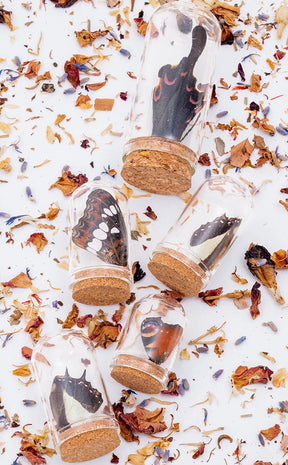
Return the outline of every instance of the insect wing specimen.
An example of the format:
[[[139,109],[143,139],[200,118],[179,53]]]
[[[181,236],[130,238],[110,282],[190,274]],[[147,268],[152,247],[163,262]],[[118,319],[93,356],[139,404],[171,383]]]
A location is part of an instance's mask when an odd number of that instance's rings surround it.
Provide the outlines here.
[[[86,369],[80,378],[72,378],[66,368],[65,376],[56,376],[53,381],[50,396],[50,403],[52,412],[57,425],[57,428],[60,429],[83,419],[87,418],[87,412],[91,413],[95,413],[99,408],[103,402],[102,394],[96,389],[92,387],[91,383],[86,380]]]
[[[190,240],[190,246],[192,247],[192,251],[202,260],[208,268],[213,267],[215,259],[219,259],[230,245],[241,222],[241,219],[236,217],[228,219],[225,213],[223,215],[216,218],[211,222],[201,225],[193,234]]]
[[[77,225],[72,229],[72,240],[77,246],[97,255],[104,262],[121,266],[127,266],[127,230],[123,216],[118,204],[112,195],[108,192],[102,189],[95,189],[88,196],[85,209],[83,215],[79,220]]]
[[[179,141],[183,140],[192,127],[191,124],[188,132],[184,133],[189,123],[194,125],[197,120],[193,121],[203,106],[204,92],[197,90],[197,83],[194,74],[194,67],[206,44],[207,36],[205,29],[199,25],[194,28],[192,32],[192,43],[191,50],[188,57],[183,57],[178,65],[174,65],[168,64],[161,67],[158,73],[159,81],[157,85],[154,89],[153,98],[153,136],[164,137]]]
[[[143,345],[150,360],[158,364],[161,364],[166,361],[179,341],[183,331],[183,328],[177,324],[176,325],[164,323],[160,317],[151,317],[143,320],[141,326],[141,334]]]

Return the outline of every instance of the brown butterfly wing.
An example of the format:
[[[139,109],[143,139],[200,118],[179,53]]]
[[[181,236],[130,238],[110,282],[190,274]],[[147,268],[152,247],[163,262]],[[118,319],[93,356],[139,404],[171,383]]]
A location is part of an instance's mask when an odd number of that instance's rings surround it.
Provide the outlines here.
[[[150,360],[158,364],[164,363],[168,358],[180,340],[184,328],[177,324],[175,325],[164,323],[160,317],[151,317],[143,320],[141,326],[141,335],[143,344],[146,352]]]

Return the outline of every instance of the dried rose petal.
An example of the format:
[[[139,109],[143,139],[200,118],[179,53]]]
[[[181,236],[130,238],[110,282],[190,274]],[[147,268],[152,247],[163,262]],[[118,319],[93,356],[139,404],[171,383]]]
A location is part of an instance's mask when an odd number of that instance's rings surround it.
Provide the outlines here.
[[[223,287],[219,287],[219,288],[211,290],[208,290],[204,292],[200,292],[198,295],[204,302],[210,306],[212,306],[217,305],[218,301],[218,299],[213,299],[210,297],[222,295]],[[209,297],[209,299],[206,298]]]
[[[288,371],[285,369],[287,368],[280,368],[274,375],[272,379],[272,384],[277,388],[281,387],[285,387],[285,383],[287,378],[288,378]]]
[[[271,258],[275,263],[275,269],[284,269],[288,268],[287,251],[283,249],[279,249],[279,250],[273,253]]]
[[[33,351],[32,349],[26,346],[23,346],[21,349],[21,353],[23,357],[24,357],[28,360],[31,360],[32,355]]]
[[[260,313],[258,305],[260,304],[261,300],[261,291],[259,290],[260,284],[257,282],[256,281],[252,288],[251,293],[251,300],[250,313],[253,320],[257,318],[256,317],[260,315]]]
[[[60,189],[62,192],[64,196],[69,196],[80,186],[88,181],[88,179],[85,175],[81,174],[77,176],[73,175],[70,171],[64,171],[61,177],[59,177],[57,181],[53,184],[51,185],[49,189],[51,189],[55,187]]]
[[[65,320],[62,325],[62,328],[66,328],[69,329],[73,327],[76,323],[79,313],[79,309],[77,305],[74,303],[73,303],[71,311],[68,314]]]
[[[275,426],[269,428],[265,430],[261,430],[260,432],[266,439],[270,441],[277,437],[281,430],[279,425],[277,424],[273,425]]]
[[[259,366],[249,368],[246,366],[239,366],[236,370],[232,377],[233,384],[235,388],[239,390],[243,387],[247,385],[258,383],[267,384],[268,381],[271,380],[271,376],[274,372],[267,367]]]
[[[14,277],[14,278],[7,282],[2,282],[1,284],[6,287],[19,288],[27,288],[31,286],[32,286],[32,282],[30,278],[23,272],[21,272],[21,273]]]
[[[263,285],[267,287],[269,291],[280,305],[283,305],[285,302],[277,286],[275,268],[275,264],[271,257],[270,253],[265,247],[251,243],[248,250],[245,254],[245,259],[247,263],[248,267],[250,271]]]
[[[205,445],[207,445],[203,442],[194,453],[192,456],[193,459],[195,459],[202,455],[203,454],[205,450]]]
[[[106,36],[109,30],[105,30],[101,31],[102,30],[95,31],[81,30],[83,31],[75,32],[77,41],[81,47],[84,47],[93,43],[96,38]]]
[[[93,318],[88,325],[88,335],[91,340],[96,343],[96,347],[100,346],[106,349],[110,345],[116,341],[120,332],[123,327],[119,324],[113,324],[112,322],[106,321],[99,322]]]
[[[157,216],[150,206],[149,205],[146,209],[146,211],[144,213],[146,216],[153,220],[156,220],[157,218]]]
[[[64,66],[64,70],[66,74],[67,72],[67,78],[68,80],[74,88],[78,88],[76,87],[80,85],[80,78],[79,71],[76,67],[72,61],[66,61]]]
[[[231,147],[230,164],[236,167],[243,167],[250,159],[250,157],[254,149],[253,145],[251,144],[250,143],[248,139],[246,139],[235,145]]]
[[[76,321],[77,326],[81,328],[84,328],[87,323],[93,318],[93,315],[91,314],[87,314],[85,315],[77,318]]]
[[[209,153],[205,153],[201,155],[198,160],[198,163],[204,166],[210,166],[211,164],[210,158],[208,154]]]
[[[48,241],[44,234],[39,232],[38,232],[30,235],[30,236],[27,240],[27,244],[33,243],[32,244],[36,246],[37,253],[40,253],[48,243]]]
[[[124,414],[123,404],[124,403],[120,402],[119,403],[115,403],[112,405],[113,411],[120,428],[120,433],[123,438],[128,442],[138,441],[139,444],[139,437],[134,435],[134,434],[130,426],[122,419],[122,415]]]
[[[165,430],[167,427],[163,419],[165,410],[164,408],[158,408],[153,411],[150,411],[144,408],[137,406],[134,412],[124,414],[121,414],[121,419],[133,430],[146,434],[154,434]]]
[[[115,311],[112,317],[112,321],[117,324],[121,320],[126,307],[125,305],[121,304],[119,305],[119,309]]]

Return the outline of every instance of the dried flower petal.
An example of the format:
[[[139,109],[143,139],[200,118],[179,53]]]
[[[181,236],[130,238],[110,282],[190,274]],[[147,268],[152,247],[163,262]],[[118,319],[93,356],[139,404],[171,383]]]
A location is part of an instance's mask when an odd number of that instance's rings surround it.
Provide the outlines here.
[[[275,14],[275,21],[277,25],[277,35],[278,39],[281,39],[283,31],[288,23],[288,5],[284,2],[281,6],[276,9]]]
[[[22,272],[21,273],[14,277],[14,278],[7,282],[2,282],[1,284],[6,287],[19,288],[28,288],[32,286],[32,282],[30,278],[28,277],[26,273]]]
[[[34,233],[30,235],[30,236],[27,240],[27,244],[29,244],[31,243],[36,246],[36,249],[38,253],[40,253],[48,243],[48,241],[44,235],[43,233],[37,232],[39,233]]]
[[[285,387],[286,380],[288,377],[288,370],[287,372],[286,368],[280,368],[273,376],[272,380],[272,384],[277,388],[281,387]]]
[[[260,286],[261,285],[257,282],[256,281],[252,288],[251,293],[251,300],[250,313],[253,320],[257,318],[260,314],[260,311],[258,305],[260,304],[261,300],[261,291],[259,290]]]
[[[258,383],[267,384],[268,381],[271,380],[271,376],[274,372],[267,367],[259,365],[259,366],[249,368],[246,366],[239,366],[236,370],[232,377],[233,384],[235,388],[239,390],[243,387],[252,384]]]
[[[219,287],[219,288],[202,292],[199,293],[198,296],[199,297],[206,303],[210,306],[212,306],[217,305],[218,301],[218,299],[207,299],[207,297],[210,297],[222,295],[223,287]]]
[[[100,31],[102,30],[94,31],[94,32],[86,30],[83,30],[79,32],[75,32],[77,41],[81,47],[84,47],[88,45],[92,44],[97,37],[104,37],[110,31],[106,30]]]
[[[68,329],[72,328],[75,324],[79,314],[79,310],[78,306],[74,303],[73,303],[71,311],[68,314],[65,320],[62,325],[62,328],[68,328]]]
[[[230,161],[231,165],[235,166],[236,167],[243,167],[250,159],[250,157],[254,149],[253,145],[251,144],[250,143],[248,139],[244,140],[238,144],[231,147],[231,152]]]
[[[250,271],[263,285],[267,287],[269,291],[280,305],[283,305],[285,302],[277,286],[275,268],[275,264],[271,257],[270,253],[268,251],[265,247],[251,243],[248,250],[245,254],[245,259],[247,263],[248,267]]]
[[[100,346],[101,347],[106,348],[113,343],[116,342],[117,338],[120,333],[121,329],[122,328],[120,324],[114,324],[106,320],[99,323],[99,321],[94,316],[88,325],[88,335],[91,340],[96,343],[96,347]]]
[[[280,432],[281,430],[279,425],[277,424],[273,425],[275,426],[269,428],[265,430],[261,430],[260,432],[266,439],[270,441],[276,438]]]
[[[114,99],[106,98],[96,98],[94,102],[94,109],[98,111],[111,111],[113,107],[114,103]]]
[[[287,251],[283,249],[279,249],[279,250],[273,253],[271,257],[275,264],[275,269],[284,269],[288,268]]]
[[[73,175],[70,171],[64,171],[61,177],[59,177],[57,181],[53,184],[51,185],[49,189],[51,189],[55,187],[59,188],[62,192],[64,196],[69,196],[80,186],[88,181],[88,179],[85,175],[81,174],[77,176]]]
[[[164,421],[164,416],[165,408],[158,408],[153,411],[150,411],[144,408],[137,406],[134,412],[123,414],[121,415],[121,419],[133,430],[143,433],[148,434],[154,434],[158,432],[164,431],[167,427]]]

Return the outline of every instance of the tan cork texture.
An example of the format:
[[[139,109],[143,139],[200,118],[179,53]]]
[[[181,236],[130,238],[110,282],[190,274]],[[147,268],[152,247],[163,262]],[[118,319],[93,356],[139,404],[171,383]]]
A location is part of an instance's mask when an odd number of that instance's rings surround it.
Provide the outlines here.
[[[186,296],[192,297],[197,296],[201,289],[203,284],[200,274],[203,274],[203,270],[195,263],[193,263],[194,270],[175,258],[165,253],[156,253],[147,265],[151,273],[160,281],[172,289]]]
[[[166,373],[164,369],[152,362],[130,355],[120,355],[117,359],[113,368],[112,367],[111,375],[117,382],[133,390],[143,392],[149,394],[158,394],[163,388],[163,384],[158,378],[166,380]],[[150,374],[147,373],[148,370]]]
[[[121,444],[116,428],[99,427],[104,421],[99,420],[99,422],[93,422],[88,426],[95,429],[85,430],[87,424],[80,426],[71,428],[61,434],[59,438],[62,442],[60,446],[60,453],[62,461],[71,463],[88,461],[102,456],[112,451]]]
[[[78,302],[88,305],[110,305],[124,302],[130,298],[130,286],[128,282],[121,280],[123,279],[104,277],[95,277],[93,278],[84,279],[74,283],[72,291],[72,298]]]
[[[156,150],[135,150],[127,155],[122,170],[121,174],[124,180],[130,184],[148,192],[167,195],[174,195],[188,190],[191,186],[191,179],[193,172],[192,168],[189,162],[179,157],[179,156]]]

